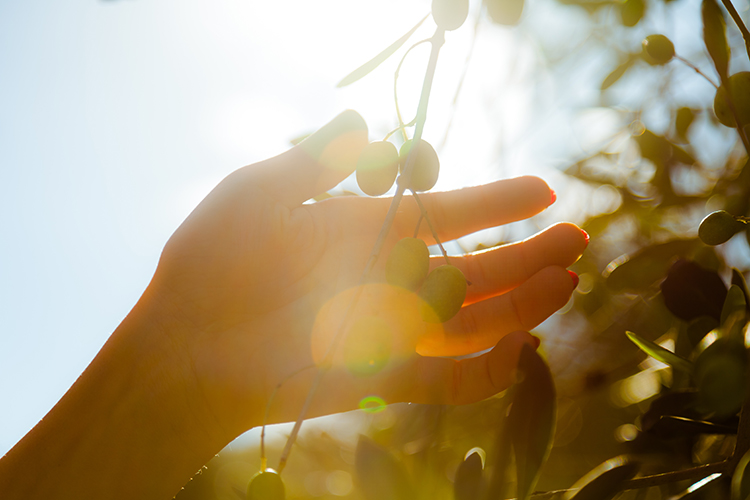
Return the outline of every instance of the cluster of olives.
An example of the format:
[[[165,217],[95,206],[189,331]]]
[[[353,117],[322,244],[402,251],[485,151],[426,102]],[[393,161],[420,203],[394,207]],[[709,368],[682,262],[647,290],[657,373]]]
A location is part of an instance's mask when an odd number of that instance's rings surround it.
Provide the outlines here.
[[[422,300],[420,304],[420,313],[423,320],[432,323],[443,323],[455,316],[461,308],[465,299],[467,290],[467,282],[462,272],[456,267],[447,263],[429,271],[429,252],[425,243],[422,239],[408,237],[400,240],[393,248],[386,262],[386,279],[389,284],[407,289],[418,294]]]
[[[412,147],[413,141],[408,139],[399,150],[389,141],[376,141],[369,144],[362,150],[356,168],[357,183],[364,193],[371,196],[379,196],[385,194],[393,185],[399,172],[403,173],[409,153]],[[439,161],[436,151],[426,140],[420,140],[409,184],[405,188],[420,192],[430,190],[437,182],[439,171]]]
[[[747,222],[746,218],[735,216],[723,210],[719,210],[707,215],[700,223],[698,234],[700,239],[705,243],[709,245],[719,245],[727,241],[733,236],[747,227]]]
[[[255,474],[251,479],[248,486],[246,496],[246,500],[285,500],[285,487],[280,475],[273,469],[269,468]]]

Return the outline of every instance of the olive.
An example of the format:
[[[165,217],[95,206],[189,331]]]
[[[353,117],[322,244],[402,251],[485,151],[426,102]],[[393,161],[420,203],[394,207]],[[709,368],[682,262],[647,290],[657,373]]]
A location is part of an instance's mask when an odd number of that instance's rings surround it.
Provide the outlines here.
[[[406,187],[415,191],[427,191],[433,187],[437,181],[439,172],[439,160],[437,154],[432,146],[426,140],[420,140],[409,183]],[[402,175],[412,146],[413,141],[408,139],[401,147],[399,153],[400,160],[399,165],[399,170]]]
[[[271,468],[267,468],[265,471],[261,471],[253,476],[249,483],[247,491],[246,500],[285,500],[285,488],[282,480],[279,474]]]
[[[439,27],[447,31],[451,31],[456,29],[463,25],[468,16],[469,8],[469,0],[432,0],[432,15],[435,22]]]
[[[358,160],[356,168],[356,176],[358,185],[362,191],[371,196],[379,196],[386,193],[392,186],[398,173],[399,156],[396,147],[391,142],[385,141],[376,141],[367,145],[362,151]]]
[[[750,124],[750,72],[744,71],[730,76],[726,82],[730,90],[730,97],[735,110],[742,125]],[[724,84],[721,84],[716,93],[713,105],[715,114],[720,122],[727,127],[736,127],[736,121],[726,98],[726,89]]]
[[[453,265],[445,264],[434,269],[427,277],[419,293],[423,301],[420,308],[422,319],[431,323],[444,323],[456,315],[461,308],[465,299],[467,290],[467,283],[462,271]]]
[[[657,64],[667,64],[675,55],[675,51],[674,46],[670,39],[663,35],[659,34],[646,36],[642,43],[643,49],[650,58]]]
[[[719,245],[727,241],[738,232],[744,228],[745,224],[737,220],[734,216],[723,210],[719,210],[707,215],[700,223],[698,234],[700,239],[705,243],[709,245]]]
[[[485,2],[490,19],[495,23],[500,25],[509,26],[515,25],[519,23],[524,7],[524,0],[485,0]]]

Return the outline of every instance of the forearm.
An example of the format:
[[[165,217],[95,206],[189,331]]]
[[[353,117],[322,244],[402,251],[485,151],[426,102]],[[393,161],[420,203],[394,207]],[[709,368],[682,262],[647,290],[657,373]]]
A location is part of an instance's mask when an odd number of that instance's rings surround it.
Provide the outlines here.
[[[130,315],[124,320],[92,363],[50,413],[0,461],[0,491],[4,500],[67,499],[168,499],[173,497],[195,472],[225,445],[225,437],[210,434],[211,424],[204,409],[198,407],[190,392],[191,383],[189,369],[174,370],[181,363],[167,362],[164,356],[173,356],[174,349],[165,348],[170,336],[163,331],[171,325],[158,324],[147,311],[151,305],[142,299]],[[163,367],[171,367],[168,373]]]

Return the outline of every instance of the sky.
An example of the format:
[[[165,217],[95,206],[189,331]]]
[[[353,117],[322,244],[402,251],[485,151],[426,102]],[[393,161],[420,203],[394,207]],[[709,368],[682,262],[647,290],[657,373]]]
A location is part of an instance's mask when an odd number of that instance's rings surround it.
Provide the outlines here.
[[[140,296],[152,276],[163,245],[185,217],[220,180],[235,169],[284,151],[293,139],[309,133],[345,109],[354,108],[367,120],[372,140],[381,139],[394,125],[393,74],[403,50],[363,80],[339,90],[335,83],[405,33],[429,12],[430,0],[326,1],[180,0],[29,0],[0,2],[0,336],[0,454],[5,452],[41,419],[81,373]],[[533,44],[522,31],[483,24],[480,28],[457,107],[450,107],[473,39],[471,28],[449,33],[440,58],[424,136],[438,149],[442,164],[437,190],[529,173],[540,174],[560,193],[561,175],[544,167],[554,161],[555,143],[592,147],[618,125],[617,116],[601,109],[591,111],[584,127],[560,119],[554,108],[546,110],[547,119],[530,129],[531,111],[559,97],[543,78],[534,95],[527,83],[535,69]],[[410,53],[400,74],[398,90],[404,116],[414,115],[428,52],[426,44]],[[556,11],[537,16],[540,28],[557,35],[570,13]],[[435,26],[429,18],[412,39],[417,41],[430,36]],[[543,136],[549,146],[544,157],[532,138]],[[478,235],[465,244],[470,248],[487,236]],[[351,178],[341,188],[357,190]],[[541,227],[551,221],[543,218],[533,223]],[[579,94],[591,90],[572,86]],[[605,75],[608,68],[593,68]]]

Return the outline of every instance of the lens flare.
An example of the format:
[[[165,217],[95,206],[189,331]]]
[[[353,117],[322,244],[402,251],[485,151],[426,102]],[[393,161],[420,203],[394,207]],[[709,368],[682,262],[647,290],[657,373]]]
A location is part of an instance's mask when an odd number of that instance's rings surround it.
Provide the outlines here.
[[[360,401],[359,408],[364,411],[370,413],[378,413],[386,409],[386,402],[381,397],[372,395],[364,398]]]

